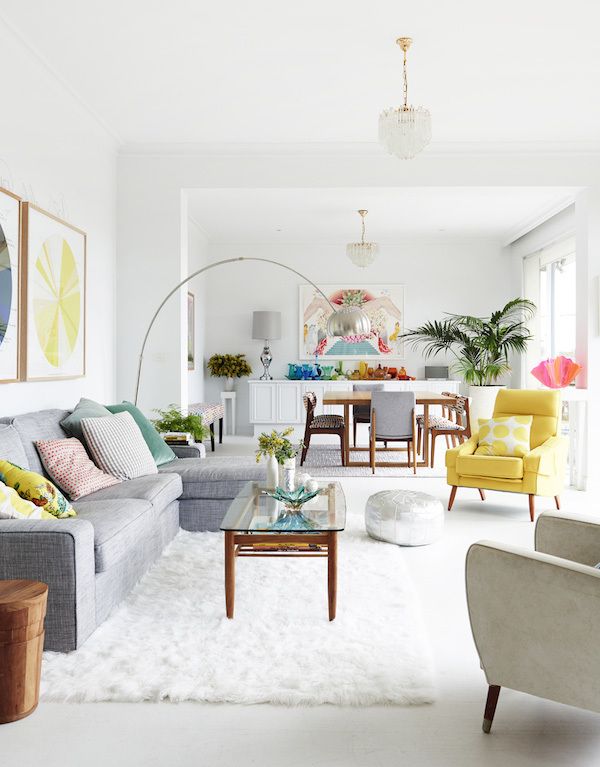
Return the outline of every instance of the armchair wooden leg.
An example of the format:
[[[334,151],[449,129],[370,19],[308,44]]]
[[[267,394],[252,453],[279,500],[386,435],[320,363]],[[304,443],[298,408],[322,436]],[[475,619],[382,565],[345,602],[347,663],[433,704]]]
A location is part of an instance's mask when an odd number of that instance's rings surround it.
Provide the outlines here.
[[[493,720],[501,688],[500,686],[490,685],[488,691],[484,714],[484,717],[482,727],[484,733],[488,734],[491,730]]]
[[[560,505],[560,498],[557,494],[557,496],[554,496],[555,503],[557,510],[560,510],[561,506]]]
[[[457,490],[457,486],[452,486],[448,504],[448,510],[449,512],[452,508],[456,496]]]
[[[485,493],[483,489],[479,488],[478,490],[480,497],[482,501],[485,501],[486,498]]]
[[[530,518],[531,522],[533,522],[535,517],[535,495],[531,494],[529,494],[529,508]]]

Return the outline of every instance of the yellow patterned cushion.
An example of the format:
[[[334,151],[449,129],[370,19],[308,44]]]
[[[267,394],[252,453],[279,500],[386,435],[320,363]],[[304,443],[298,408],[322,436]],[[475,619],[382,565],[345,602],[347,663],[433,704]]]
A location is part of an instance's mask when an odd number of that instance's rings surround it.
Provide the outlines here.
[[[20,519],[24,518],[35,519],[56,519],[41,507],[35,505],[30,501],[25,500],[20,497],[17,491],[0,481],[0,519]]]
[[[59,518],[72,517],[76,515],[75,511],[69,502],[57,487],[44,477],[36,472],[25,470],[5,460],[0,460],[0,481],[17,491],[20,497],[31,502],[36,506],[42,508],[51,515]]]
[[[474,455],[491,456],[523,457],[530,452],[530,436],[533,417],[529,415],[515,415],[513,416],[505,416],[488,419],[479,419],[479,427],[478,446]]]

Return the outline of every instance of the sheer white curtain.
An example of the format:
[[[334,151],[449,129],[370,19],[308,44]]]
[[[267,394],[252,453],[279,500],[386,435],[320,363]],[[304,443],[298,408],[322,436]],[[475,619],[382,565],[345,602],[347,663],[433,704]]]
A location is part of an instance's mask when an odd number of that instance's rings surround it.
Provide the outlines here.
[[[522,386],[528,388],[538,388],[540,383],[530,374],[531,369],[543,359],[563,354],[569,356],[574,356],[575,348],[575,237],[569,237],[541,249],[523,258],[523,283],[525,296],[534,302],[538,308],[535,318],[530,322],[530,328],[534,337],[528,346],[525,363],[522,373]]]

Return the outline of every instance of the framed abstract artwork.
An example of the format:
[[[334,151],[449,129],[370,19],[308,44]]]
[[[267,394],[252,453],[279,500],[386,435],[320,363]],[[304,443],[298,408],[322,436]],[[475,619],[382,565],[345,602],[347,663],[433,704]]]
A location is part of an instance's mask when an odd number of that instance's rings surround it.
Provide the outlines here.
[[[21,339],[20,326],[21,304],[21,199],[7,190],[0,188],[0,383],[8,383],[20,380],[21,374]]]
[[[187,350],[188,370],[191,371],[195,370],[195,295],[188,291],[187,296]]]
[[[26,304],[24,336],[26,340],[25,357],[26,380],[46,380],[76,378],[85,375],[86,333],[86,233],[30,203],[22,203],[22,238]]]
[[[327,322],[332,310],[321,294],[310,285],[299,285],[299,359],[311,359],[316,355],[339,360],[378,359],[402,359],[404,355],[404,345],[401,336],[405,329],[404,320],[404,286],[396,284],[381,285],[319,285],[334,306],[358,305],[365,311],[371,322],[371,334],[361,336],[335,337],[327,335]]]

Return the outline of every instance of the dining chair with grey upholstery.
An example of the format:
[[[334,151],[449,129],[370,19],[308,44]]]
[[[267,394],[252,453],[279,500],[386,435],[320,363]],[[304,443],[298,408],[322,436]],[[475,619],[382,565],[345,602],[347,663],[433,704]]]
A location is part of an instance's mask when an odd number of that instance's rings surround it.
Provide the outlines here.
[[[371,407],[369,403],[362,405],[353,405],[352,409],[353,427],[353,444],[356,448],[357,430],[357,425],[360,423],[370,424],[371,416]],[[384,391],[384,383],[369,383],[367,384],[353,384],[353,391],[371,391]]]
[[[416,396],[414,392],[400,391],[374,391],[371,396],[370,464],[371,468],[375,474],[376,462],[376,442],[405,442],[408,459],[407,463],[416,475],[416,423],[415,416]],[[399,463],[385,462],[385,466],[404,466],[407,464]]]

